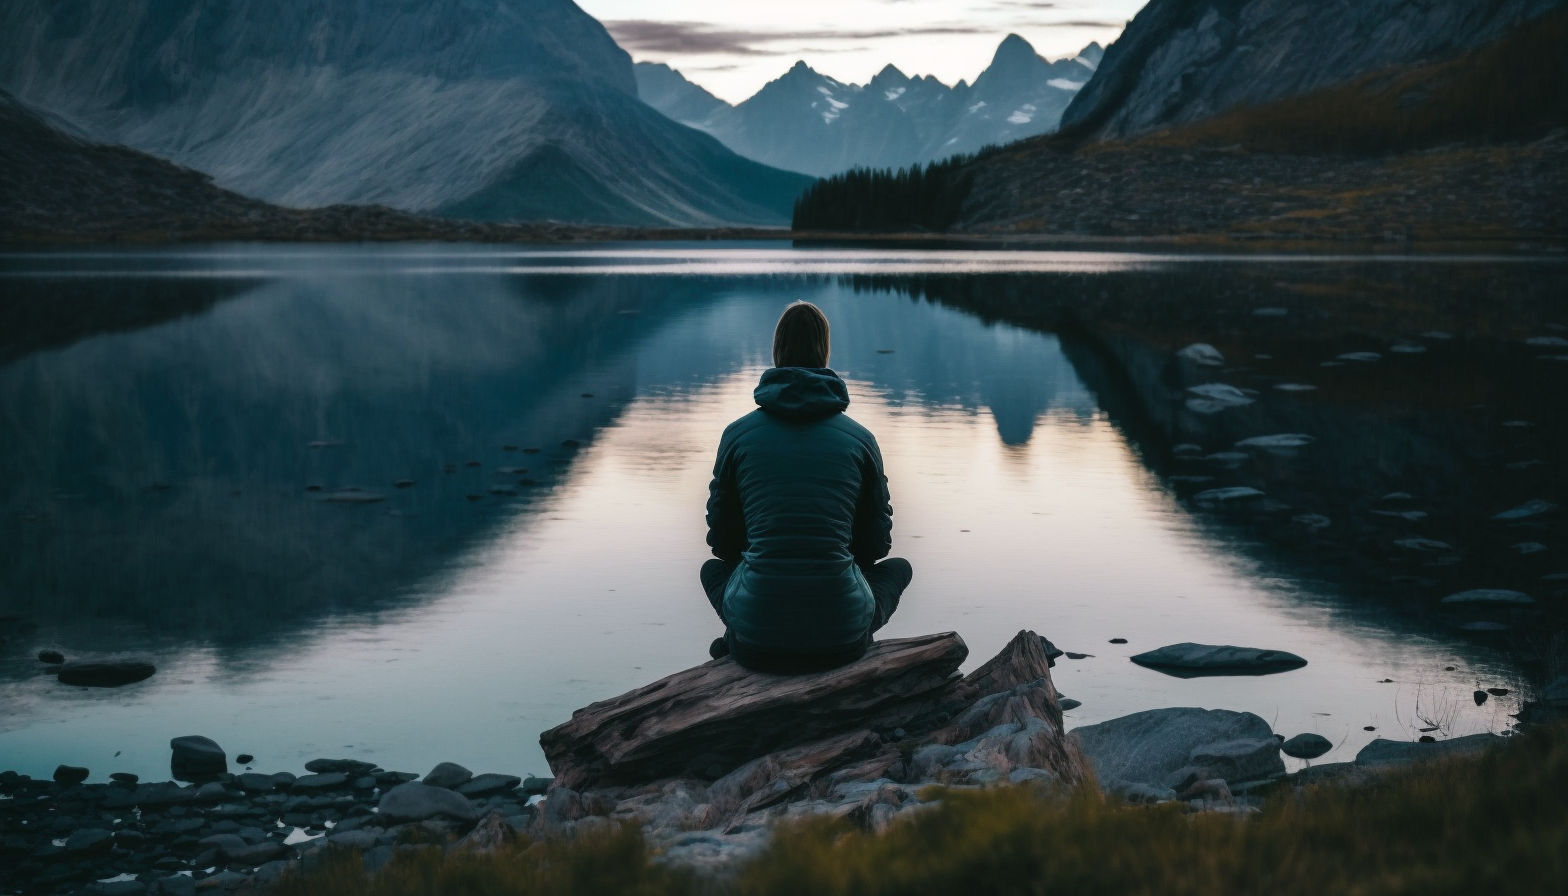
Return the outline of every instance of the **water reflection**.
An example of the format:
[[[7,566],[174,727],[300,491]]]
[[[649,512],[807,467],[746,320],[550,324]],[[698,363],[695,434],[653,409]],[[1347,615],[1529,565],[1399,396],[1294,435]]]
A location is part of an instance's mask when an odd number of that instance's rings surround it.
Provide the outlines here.
[[[456,250],[244,250],[9,260],[7,316],[28,322],[0,366],[0,539],[0,614],[27,617],[38,630],[0,644],[0,764],[44,774],[58,761],[158,774],[170,735],[200,731],[281,769],[323,753],[362,752],[389,767],[425,768],[442,758],[493,770],[543,771],[534,738],[575,708],[700,660],[716,625],[694,582],[703,554],[701,507],[718,431],[745,410],[781,304],[800,297],[822,304],[834,322],[834,364],[852,384],[852,413],[880,435],[893,483],[898,551],[916,562],[917,581],[889,636],[957,628],[982,660],[1024,626],[1095,657],[1059,669],[1061,689],[1083,701],[1082,723],[1164,704],[1224,706],[1279,716],[1280,731],[1323,730],[1353,753],[1367,724],[1404,730],[1420,694],[1430,703],[1468,694],[1463,678],[1505,674],[1496,654],[1432,629],[1396,623],[1187,513],[1161,479],[1160,430],[1128,384],[1142,361],[1108,354],[1072,326],[1058,336],[978,319],[896,279],[841,280],[872,265],[942,269],[998,263],[975,258],[747,258],[734,252],[655,257],[686,277],[639,269],[649,258]],[[1307,669],[1270,679],[1175,682],[1126,662],[1125,655],[1183,639],[1290,649],[1313,661]],[[70,651],[135,650],[156,653],[163,671],[137,689],[79,693],[38,677],[30,652],[46,642]],[[1060,275],[1093,281],[1114,270],[1152,273],[1163,261],[1099,256],[1061,260]],[[1505,703],[1456,715],[1454,734],[1501,724]],[[62,287],[97,296],[98,323],[61,309]],[[376,503],[329,503],[323,497],[350,486],[384,498]],[[1062,282],[1019,278],[1009,295],[1032,295]],[[62,270],[74,263],[93,273],[90,290]]]

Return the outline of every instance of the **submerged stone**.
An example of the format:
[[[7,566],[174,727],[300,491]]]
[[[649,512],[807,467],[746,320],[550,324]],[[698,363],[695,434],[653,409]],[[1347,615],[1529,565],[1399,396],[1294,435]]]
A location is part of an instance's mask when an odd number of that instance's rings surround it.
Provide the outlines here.
[[[1281,749],[1286,755],[1296,758],[1309,760],[1317,758],[1329,752],[1333,747],[1333,743],[1321,735],[1313,733],[1303,733],[1295,736],[1283,742]]]
[[[1131,657],[1131,661],[1140,665],[1180,677],[1191,677],[1207,675],[1232,675],[1269,674],[1298,668],[1307,664],[1305,658],[1283,651],[1230,646],[1207,645],[1186,642],[1160,648]]]
[[[117,687],[147,679],[157,672],[153,663],[142,660],[109,660],[105,661],[75,661],[65,663],[58,672],[58,680],[64,684],[89,687]]]
[[[1473,589],[1445,596],[1439,603],[1452,605],[1463,604],[1493,604],[1530,605],[1535,603],[1533,598],[1522,592],[1504,589]]]

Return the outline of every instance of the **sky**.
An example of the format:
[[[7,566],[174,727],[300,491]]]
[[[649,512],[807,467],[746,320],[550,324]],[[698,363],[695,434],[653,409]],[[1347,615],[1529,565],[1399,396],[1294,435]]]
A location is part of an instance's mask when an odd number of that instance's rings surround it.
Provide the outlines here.
[[[1048,60],[1073,56],[1090,42],[1110,43],[1146,0],[577,0],[579,6],[601,21],[636,61],[665,62],[721,98],[738,103],[784,73],[798,60],[841,81],[864,83],[890,62],[909,75],[932,74],[949,85],[961,79],[972,81],[989,63],[999,42],[1010,32],[1023,36]]]

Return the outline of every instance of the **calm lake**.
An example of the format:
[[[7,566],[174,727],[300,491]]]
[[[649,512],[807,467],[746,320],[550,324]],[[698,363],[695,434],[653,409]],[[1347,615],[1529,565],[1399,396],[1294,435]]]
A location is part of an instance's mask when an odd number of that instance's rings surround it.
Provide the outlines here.
[[[707,484],[720,431],[748,410],[780,308],[796,298],[818,303],[833,322],[832,365],[851,385],[851,414],[879,436],[893,493],[895,553],[913,562],[916,578],[883,638],[956,629],[970,645],[972,669],[1025,627],[1086,658],[1057,661],[1056,685],[1083,705],[1067,714],[1071,727],[1165,705],[1251,710],[1284,735],[1318,731],[1338,745],[1323,761],[1349,760],[1371,738],[1507,730],[1521,688],[1514,643],[1482,637],[1428,608],[1447,586],[1445,554],[1421,558],[1407,579],[1436,582],[1415,603],[1386,602],[1340,562],[1283,547],[1243,520],[1197,509],[1184,482],[1229,486],[1222,469],[1183,474],[1121,403],[1141,379],[1135,364],[1113,371],[1076,330],[1047,331],[984,318],[947,295],[1004,281],[1021,304],[1068,287],[1098,297],[1100,282],[1156,294],[1165,280],[1238,273],[1261,286],[1240,301],[1263,322],[1314,300],[1295,283],[1354,265],[1358,279],[1451,280],[1450,269],[1562,280],[1562,264],[1536,260],[1203,259],[1130,254],[809,250],[760,243],[738,247],[248,247],[0,256],[0,618],[0,767],[46,778],[58,763],[167,779],[170,737],[202,733],[270,773],[330,754],[422,773],[444,759],[481,771],[546,774],[537,736],[582,707],[701,661],[720,628],[699,588]],[[1184,640],[1283,649],[1309,659],[1306,668],[1272,676],[1178,679],[1130,663],[1129,655]],[[154,657],[156,676],[119,689],[72,689],[45,675],[35,653],[48,646],[74,657],[126,652]],[[1330,360],[1318,395],[1252,386],[1259,407],[1328,414],[1382,400]],[[1367,464],[1396,480],[1397,438],[1364,431]],[[1549,555],[1520,575],[1533,582],[1557,572],[1553,530],[1526,535]],[[1350,442],[1320,443],[1254,464],[1309,464]],[[1476,511],[1481,519],[1555,486],[1538,479]],[[1564,376],[1547,344],[1517,363],[1539,364],[1549,393]],[[1454,470],[1428,465],[1434,501]],[[1397,399],[1424,422],[1448,410]],[[1548,467],[1554,442],[1520,448]],[[1477,686],[1512,691],[1476,706]],[[1544,412],[1531,436],[1556,438]],[[1382,370],[1404,362],[1383,343]]]

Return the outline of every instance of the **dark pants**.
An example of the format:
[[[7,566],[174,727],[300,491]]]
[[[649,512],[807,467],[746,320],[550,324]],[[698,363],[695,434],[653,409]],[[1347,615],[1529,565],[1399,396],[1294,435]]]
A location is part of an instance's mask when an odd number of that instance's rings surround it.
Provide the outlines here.
[[[870,566],[859,567],[870,587],[876,605],[871,624],[861,642],[835,650],[812,652],[784,652],[761,649],[739,642],[726,627],[725,638],[733,658],[742,665],[755,671],[789,673],[818,671],[839,667],[860,658],[869,647],[872,635],[886,624],[898,607],[902,594],[912,580],[912,564],[901,558],[889,558]],[[716,558],[703,564],[700,573],[701,583],[715,611],[724,622],[723,601],[726,587],[735,567]]]

